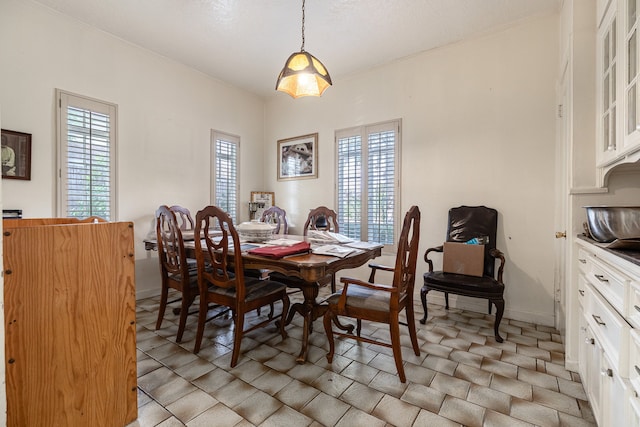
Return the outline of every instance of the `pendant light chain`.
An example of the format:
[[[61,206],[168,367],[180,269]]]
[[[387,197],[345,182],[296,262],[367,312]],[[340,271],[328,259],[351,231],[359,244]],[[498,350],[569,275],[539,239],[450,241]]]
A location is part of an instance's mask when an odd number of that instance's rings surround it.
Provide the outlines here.
[[[303,0],[302,3],[302,40],[301,51],[303,52],[305,51],[304,47],[305,43],[305,0]]]

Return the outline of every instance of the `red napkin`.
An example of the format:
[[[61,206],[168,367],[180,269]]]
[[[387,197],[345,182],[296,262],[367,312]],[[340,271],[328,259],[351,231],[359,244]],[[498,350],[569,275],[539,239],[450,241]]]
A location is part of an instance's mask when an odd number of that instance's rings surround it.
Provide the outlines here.
[[[277,259],[286,256],[295,254],[308,252],[310,249],[310,244],[307,242],[302,242],[289,246],[266,246],[252,249],[247,252],[252,255],[257,255]]]

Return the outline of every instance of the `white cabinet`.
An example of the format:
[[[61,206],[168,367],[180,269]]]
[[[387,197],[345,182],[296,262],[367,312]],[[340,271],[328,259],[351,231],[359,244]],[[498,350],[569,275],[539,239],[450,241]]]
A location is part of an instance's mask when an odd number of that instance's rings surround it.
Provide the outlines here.
[[[596,141],[598,145],[597,154],[598,165],[605,165],[615,158],[616,154],[618,134],[618,96],[619,88],[617,83],[619,70],[618,63],[618,39],[617,2],[612,0],[599,25],[597,36],[597,47],[596,58],[598,65],[597,84],[598,102],[597,106],[598,116]]]
[[[597,166],[605,172],[620,164],[634,162],[640,159],[640,67],[638,61],[640,57],[640,44],[638,30],[640,18],[640,0],[613,0],[606,2],[598,1],[598,23],[596,57],[597,93],[596,160]]]
[[[640,327],[640,265],[622,258],[614,253],[582,239],[577,239],[577,298],[579,314],[579,340],[578,357],[579,371],[596,420],[601,427],[616,426],[640,426],[640,329],[634,329]]]

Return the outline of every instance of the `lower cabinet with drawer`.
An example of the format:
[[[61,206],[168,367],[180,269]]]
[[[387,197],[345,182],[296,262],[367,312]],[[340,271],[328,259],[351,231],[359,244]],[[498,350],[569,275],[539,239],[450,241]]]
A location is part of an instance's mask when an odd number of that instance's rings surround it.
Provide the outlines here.
[[[600,427],[619,426],[640,426],[640,266],[619,257],[609,251],[581,239],[577,239],[578,249],[578,258],[577,299],[580,312],[579,323],[579,372],[597,422]]]

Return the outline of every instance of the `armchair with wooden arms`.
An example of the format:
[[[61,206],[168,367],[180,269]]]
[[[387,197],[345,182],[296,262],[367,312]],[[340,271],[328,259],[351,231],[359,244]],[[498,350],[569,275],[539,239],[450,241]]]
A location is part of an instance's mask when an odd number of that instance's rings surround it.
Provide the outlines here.
[[[335,348],[334,335],[392,348],[397,371],[401,382],[406,382],[401,351],[399,323],[407,326],[415,355],[420,355],[415,326],[413,302],[413,294],[419,238],[420,212],[417,206],[413,206],[405,215],[402,230],[398,244],[395,267],[387,267],[377,264],[369,264],[372,269],[368,282],[356,279],[343,277],[340,281],[345,285],[340,292],[332,294],[327,300],[328,306],[323,321],[329,344],[328,363],[332,362]],[[390,343],[361,336],[361,320],[390,324]],[[375,274],[378,269],[393,272],[393,280],[391,285],[375,283]],[[357,322],[356,336],[352,334],[353,326],[346,328],[338,322],[338,316],[355,318]],[[400,322],[399,315],[404,310],[406,314],[406,324]],[[331,324],[336,324],[339,329],[347,329],[348,333],[334,331]]]
[[[499,327],[504,311],[504,292],[503,273],[505,262],[504,254],[496,248],[496,240],[498,215],[497,210],[483,206],[460,206],[449,210],[446,241],[463,243],[475,238],[488,237],[488,242],[485,246],[483,276],[479,277],[433,270],[433,262],[428,256],[433,252],[443,252],[443,246],[426,249],[424,258],[428,265],[428,272],[423,274],[424,284],[421,290],[421,300],[424,310],[424,317],[419,321],[425,325],[427,318],[427,303],[426,294],[432,290],[444,292],[445,296],[445,308],[449,310],[449,293],[471,297],[487,299],[489,315],[491,312],[491,304],[496,305],[494,332],[496,341],[503,342],[503,338],[499,335]],[[495,260],[501,260],[496,275]]]

